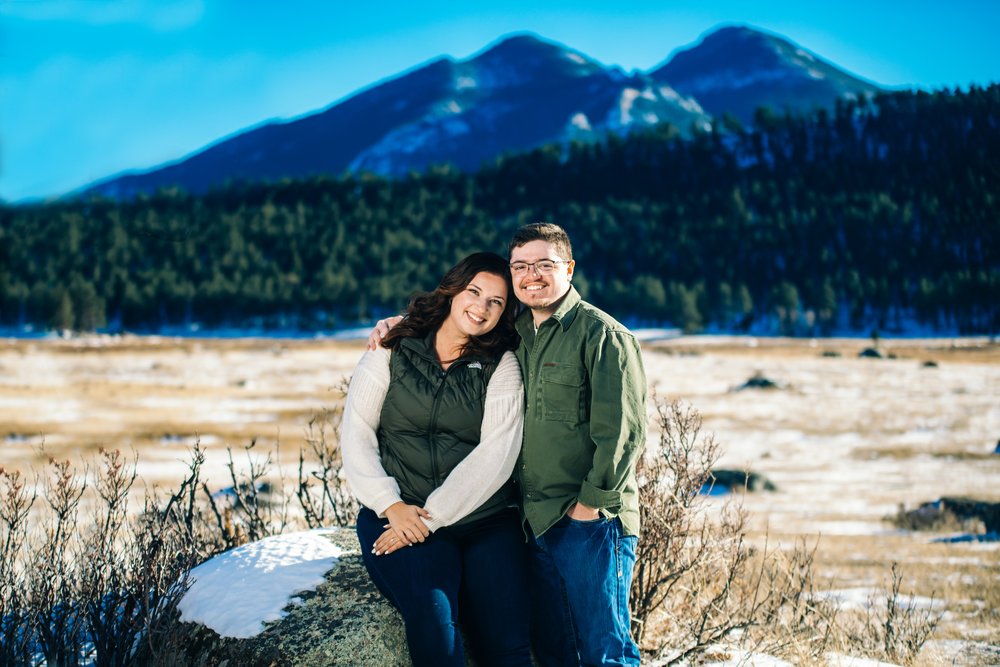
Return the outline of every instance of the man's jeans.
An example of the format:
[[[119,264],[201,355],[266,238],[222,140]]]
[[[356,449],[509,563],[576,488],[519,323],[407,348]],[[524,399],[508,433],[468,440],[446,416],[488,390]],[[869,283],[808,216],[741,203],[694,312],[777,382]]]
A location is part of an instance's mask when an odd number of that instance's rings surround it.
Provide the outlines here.
[[[628,602],[637,538],[623,535],[620,521],[616,518],[583,522],[564,517],[541,536],[530,540],[530,585],[532,613],[532,637],[536,658],[543,667],[558,667],[602,665],[639,665],[639,652],[630,635]]]
[[[439,528],[425,541],[387,555],[377,556],[371,553],[372,544],[383,532],[386,521],[367,508],[362,508],[357,519],[357,530],[364,562],[377,588],[403,614],[410,657],[415,667],[466,667],[462,637],[457,628],[460,605],[462,626],[477,649],[478,664],[496,667],[503,666],[530,667],[526,574],[527,562],[523,535],[517,511],[509,509],[467,525]]]

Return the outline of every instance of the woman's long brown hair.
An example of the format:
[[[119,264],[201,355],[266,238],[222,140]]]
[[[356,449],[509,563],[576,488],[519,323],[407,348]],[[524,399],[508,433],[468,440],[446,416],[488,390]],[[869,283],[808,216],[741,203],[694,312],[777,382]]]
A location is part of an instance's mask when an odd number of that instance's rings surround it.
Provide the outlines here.
[[[404,337],[424,337],[441,326],[450,313],[452,297],[463,291],[478,273],[484,272],[500,276],[507,286],[508,292],[504,309],[496,326],[490,331],[480,336],[471,337],[462,350],[462,357],[467,355],[497,357],[504,351],[514,349],[519,341],[514,326],[518,304],[514,294],[508,261],[495,253],[475,253],[466,257],[448,270],[434,291],[419,293],[413,296],[402,321],[393,327],[381,342],[383,347],[394,349]]]

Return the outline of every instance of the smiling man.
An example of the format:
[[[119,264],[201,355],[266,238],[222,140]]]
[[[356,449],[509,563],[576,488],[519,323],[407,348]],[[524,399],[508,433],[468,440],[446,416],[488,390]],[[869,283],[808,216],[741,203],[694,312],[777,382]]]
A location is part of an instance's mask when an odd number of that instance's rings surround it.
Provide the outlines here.
[[[522,371],[526,400],[523,446],[518,471],[524,517],[531,531],[532,587],[532,633],[537,657],[545,667],[573,665],[639,665],[639,653],[630,636],[629,595],[639,524],[639,513],[635,463],[644,445],[646,381],[637,340],[626,328],[610,316],[582,300],[571,282],[575,266],[568,234],[556,224],[536,223],[517,229],[510,243],[510,264],[516,297],[527,307],[515,324],[522,340],[516,352]]]

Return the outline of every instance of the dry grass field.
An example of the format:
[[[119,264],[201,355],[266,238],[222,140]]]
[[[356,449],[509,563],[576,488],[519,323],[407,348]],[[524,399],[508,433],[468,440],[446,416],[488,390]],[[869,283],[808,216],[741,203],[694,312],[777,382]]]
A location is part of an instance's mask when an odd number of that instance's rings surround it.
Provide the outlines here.
[[[791,546],[802,537],[818,542],[816,574],[845,607],[864,605],[872,591],[889,583],[891,562],[901,564],[904,592],[943,614],[941,623],[921,657],[921,664],[951,664],[962,640],[1000,646],[1000,542],[938,543],[932,539],[955,533],[902,532],[889,520],[902,505],[908,509],[943,496],[968,496],[1000,503],[1000,455],[992,453],[1000,435],[1000,345],[984,340],[885,340],[882,360],[857,357],[870,341],[691,337],[647,343],[643,351],[650,384],[660,398],[688,401],[703,415],[705,428],[723,444],[721,467],[752,470],[772,480],[777,490],[747,494],[744,501],[755,541]],[[25,471],[39,468],[49,456],[81,462],[92,459],[101,447],[136,451],[142,484],[175,487],[185,471],[188,450],[198,439],[207,449],[206,473],[210,484],[228,485],[226,446],[232,447],[239,463],[245,445],[256,438],[255,457],[279,443],[279,459],[291,480],[309,419],[341,401],[340,387],[362,352],[361,342],[139,338],[125,337],[60,340],[0,341],[0,465]],[[777,383],[773,389],[737,389],[757,373]]]

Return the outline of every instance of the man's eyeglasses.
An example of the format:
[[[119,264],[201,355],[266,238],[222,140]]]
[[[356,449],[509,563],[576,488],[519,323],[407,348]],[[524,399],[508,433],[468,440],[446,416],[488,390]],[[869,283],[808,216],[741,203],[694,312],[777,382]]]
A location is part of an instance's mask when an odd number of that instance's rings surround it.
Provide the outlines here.
[[[526,273],[530,267],[534,267],[534,270],[539,274],[546,275],[551,274],[555,271],[557,264],[566,264],[570,262],[566,260],[557,260],[545,259],[533,263],[519,262],[511,262],[509,266],[513,274],[518,275]]]

